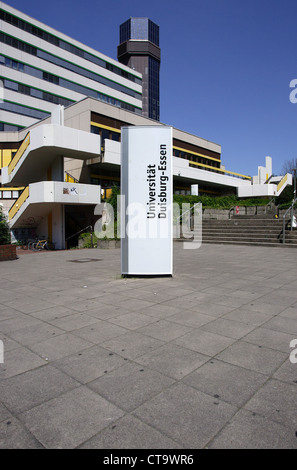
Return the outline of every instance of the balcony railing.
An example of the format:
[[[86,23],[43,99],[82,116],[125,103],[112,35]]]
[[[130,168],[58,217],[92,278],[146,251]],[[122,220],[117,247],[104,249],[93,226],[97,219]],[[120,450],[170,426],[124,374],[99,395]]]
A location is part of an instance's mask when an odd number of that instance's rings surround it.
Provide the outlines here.
[[[28,133],[22,143],[15,155],[11,161],[8,166],[8,174],[12,174],[11,173],[14,169],[26,150],[30,143],[30,133]]]
[[[12,220],[13,218],[29,196],[29,186],[26,186],[25,188],[18,199],[17,199],[8,212],[9,220]]]

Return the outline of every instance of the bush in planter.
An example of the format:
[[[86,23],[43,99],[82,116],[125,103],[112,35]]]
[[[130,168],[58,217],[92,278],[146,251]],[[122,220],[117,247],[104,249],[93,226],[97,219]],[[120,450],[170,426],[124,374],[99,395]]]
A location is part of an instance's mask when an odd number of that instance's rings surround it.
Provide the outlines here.
[[[95,234],[93,233],[91,238],[91,233],[89,232],[85,233],[83,233],[79,235],[79,240],[83,240],[82,244],[82,248],[92,248],[97,246],[97,238]],[[93,247],[92,244],[92,240],[93,242]]]
[[[7,245],[11,244],[11,241],[10,228],[6,218],[2,212],[1,207],[0,210],[0,245]]]

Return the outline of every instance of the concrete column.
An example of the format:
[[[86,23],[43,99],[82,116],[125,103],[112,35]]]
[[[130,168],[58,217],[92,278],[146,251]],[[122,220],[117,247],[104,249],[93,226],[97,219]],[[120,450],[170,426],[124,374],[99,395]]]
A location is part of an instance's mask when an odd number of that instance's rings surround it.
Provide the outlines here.
[[[198,196],[199,194],[199,185],[197,184],[193,184],[195,185],[191,185],[191,195],[193,195]]]
[[[51,219],[52,217],[52,230],[51,228],[52,236],[52,242],[54,243],[55,249],[65,249],[65,224],[64,209],[64,205],[60,204],[59,204],[53,209]]]
[[[58,181],[63,182],[64,180],[64,157],[62,156],[57,156],[52,165],[50,169],[51,175],[51,180],[54,181]]]

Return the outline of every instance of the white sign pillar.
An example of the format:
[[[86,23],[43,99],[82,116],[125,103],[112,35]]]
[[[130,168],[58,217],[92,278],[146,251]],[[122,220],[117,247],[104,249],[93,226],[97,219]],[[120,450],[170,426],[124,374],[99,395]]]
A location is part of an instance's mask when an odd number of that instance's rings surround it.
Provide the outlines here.
[[[198,196],[199,194],[199,188],[198,184],[193,184],[195,185],[191,185],[191,195]]]
[[[121,137],[121,193],[122,197],[121,220],[121,270],[123,275],[172,275],[172,192],[172,128],[165,126],[132,126],[122,128]]]

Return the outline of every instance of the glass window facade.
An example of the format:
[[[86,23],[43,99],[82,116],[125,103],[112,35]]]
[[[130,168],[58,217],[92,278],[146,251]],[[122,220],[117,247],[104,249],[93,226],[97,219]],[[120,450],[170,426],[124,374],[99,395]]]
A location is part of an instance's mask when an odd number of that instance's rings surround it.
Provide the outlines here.
[[[48,112],[39,110],[21,105],[12,102],[6,101],[2,101],[4,102],[0,102],[0,109],[6,111],[8,111],[12,113],[16,113],[22,115],[37,119],[43,119],[49,116],[51,114]]]
[[[107,139],[115,141],[120,142],[121,138],[121,134],[108,129],[102,128],[97,126],[91,125],[91,133],[93,133],[101,136],[102,140]]]
[[[159,46],[159,26],[154,23],[148,18],[131,18],[121,25],[120,26],[120,43],[130,40],[144,40],[149,41]]]
[[[22,130],[24,128],[21,126],[19,126],[3,122],[0,122],[0,132],[13,132]]]
[[[4,87],[22,94],[33,97],[56,104],[62,105],[66,107],[70,105],[76,101],[70,100],[38,89],[10,80],[4,79]]]
[[[160,108],[159,97],[160,95],[159,84],[160,62],[149,56],[149,85],[148,83],[149,89],[149,117],[156,120],[160,120]]]

